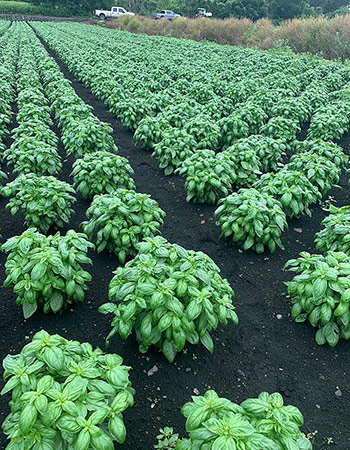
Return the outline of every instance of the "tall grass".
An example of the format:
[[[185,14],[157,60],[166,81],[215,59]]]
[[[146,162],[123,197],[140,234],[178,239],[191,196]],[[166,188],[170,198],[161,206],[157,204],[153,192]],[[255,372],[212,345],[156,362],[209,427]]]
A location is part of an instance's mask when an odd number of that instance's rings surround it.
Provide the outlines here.
[[[103,26],[129,31],[135,33],[145,33],[151,35],[171,36],[181,38],[212,41],[220,44],[239,45],[248,47],[256,46],[262,49],[269,49],[276,46],[287,45],[296,52],[308,52],[312,54],[320,54],[329,59],[339,58],[344,59],[350,58],[350,13],[332,18],[319,17],[315,18],[297,19],[286,21],[275,27],[269,19],[261,19],[255,22],[248,19],[229,18],[225,19],[210,19],[202,18],[198,19],[178,18],[171,22],[167,19],[155,20],[148,17],[138,16],[126,16],[113,21],[109,21]]]
[[[27,2],[17,1],[0,1],[0,14],[32,14],[35,12],[36,8],[35,6]]]

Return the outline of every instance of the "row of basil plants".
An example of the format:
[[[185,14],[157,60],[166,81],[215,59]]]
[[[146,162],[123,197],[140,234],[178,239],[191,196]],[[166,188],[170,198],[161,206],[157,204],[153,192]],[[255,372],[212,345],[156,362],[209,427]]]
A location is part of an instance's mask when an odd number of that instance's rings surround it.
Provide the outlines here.
[[[308,57],[280,56],[276,71],[276,58],[271,56],[263,58],[260,53],[243,50],[220,50],[218,46],[210,47],[212,66],[203,68],[206,58],[196,57],[195,64],[189,60],[198,44],[166,41],[155,38],[132,36],[114,31],[88,28],[79,24],[38,24],[36,28],[67,64],[74,73],[92,89],[129,128],[136,129],[135,139],[152,150],[167,174],[176,170],[185,177],[189,200],[213,203],[235,186],[249,185],[259,172],[269,170],[269,164],[281,158],[284,148],[293,148],[298,128],[313,116],[308,138],[312,139],[320,137],[329,139],[338,137],[349,128],[350,123],[347,111],[347,102],[340,100],[347,88],[339,90],[349,79],[349,71],[342,66]],[[323,120],[327,115],[322,108],[325,102],[332,102],[328,109],[339,112],[330,118],[329,123],[342,119],[343,127],[333,127],[334,134]],[[178,67],[169,69],[169,56],[174,52],[187,71]],[[68,56],[65,51],[68,39],[73,39],[74,51]],[[238,144],[251,144],[251,152],[242,151]],[[254,145],[259,140],[264,141],[258,152],[253,153]],[[199,69],[206,74],[205,82],[198,81]],[[138,57],[148,46],[150,50],[143,58],[143,64]],[[160,50],[153,53],[153,43],[159,44]],[[229,55],[229,64],[223,63],[223,55]],[[224,150],[223,158],[212,151]],[[237,74],[232,75],[232,59]],[[281,69],[281,63],[290,64],[287,68]],[[202,162],[193,169],[194,163],[198,159]],[[200,150],[212,150],[202,156]],[[220,166],[220,177],[216,172],[216,165]],[[254,73],[252,69],[250,58],[254,60]],[[253,133],[258,135],[240,141]],[[216,73],[219,66],[222,73]],[[222,165],[222,161],[231,163]],[[206,53],[201,46],[201,53]]]
[[[47,232],[69,220],[70,205],[74,200],[72,187],[47,174],[47,167],[54,167],[53,174],[60,170],[57,160],[57,139],[52,130],[51,111],[59,123],[67,152],[78,158],[74,164],[74,182],[85,196],[95,196],[88,214],[93,218],[82,225],[91,238],[96,232],[100,251],[105,247],[118,255],[120,261],[137,250],[137,256],[117,272],[110,285],[109,295],[112,302],[102,306],[101,313],[114,312],[113,328],[107,340],[118,332],[125,339],[135,328],[142,353],[151,345],[157,345],[170,362],[187,342],[201,343],[212,352],[214,344],[209,332],[216,328],[219,322],[238,321],[232,302],[233,292],[227,281],[221,278],[219,269],[209,257],[200,252],[188,251],[159,237],[153,237],[162,221],[163,212],[149,196],[122,188],[116,189],[120,181],[133,188],[132,178],[127,177],[126,162],[115,154],[116,148],[108,130],[93,117],[90,110],[76,95],[53,61],[27,25],[17,23],[12,30],[19,50],[16,79],[19,129],[13,132],[14,143],[7,155],[15,154],[27,132],[34,145],[22,152],[29,164],[14,167],[21,174],[1,190],[4,195],[13,197],[7,205],[13,214],[21,208],[27,223]],[[123,366],[121,358],[114,354],[105,355],[99,349],[93,351],[90,345],[71,342],[57,335],[51,336],[43,331],[34,336],[33,341],[23,349],[20,355],[8,356],[4,361],[5,377],[12,376],[1,393],[12,392],[11,412],[2,425],[10,440],[9,448],[62,448],[66,447],[104,449],[114,448],[113,441],[124,443],[126,433],[121,412],[133,404],[133,391],[128,376],[129,367]],[[24,315],[27,319],[41,306],[46,313],[59,311],[76,301],[82,301],[90,276],[80,265],[92,262],[87,255],[88,249],[94,247],[85,234],[69,230],[64,237],[59,234],[46,236],[32,227],[19,236],[12,237],[1,248],[7,253],[5,287],[13,284],[18,304],[22,305]],[[40,164],[38,141],[51,146],[51,165]],[[299,431],[293,438],[300,439]]]
[[[3,423],[3,429],[9,440],[6,449],[26,448],[41,449],[73,448],[114,449],[114,442],[123,443],[127,437],[122,413],[127,407],[132,406],[134,390],[131,386],[128,375],[130,368],[122,364],[122,358],[116,354],[105,354],[99,349],[93,350],[90,344],[69,341],[58,335],[49,336],[44,330],[35,335],[32,342],[24,347],[20,354],[7,356],[3,362],[5,378],[11,377],[0,394],[12,392],[11,411]],[[85,106],[81,101],[60,104],[66,112],[67,116],[57,107],[51,110],[53,100],[63,94],[74,100],[75,93],[42,49],[40,43],[28,26],[22,23],[16,23],[11,28],[10,38],[12,59],[8,59],[7,67],[16,81],[19,128],[13,132],[14,143],[7,155],[21,153],[21,158],[16,160],[15,171],[21,174],[2,189],[2,194],[15,196],[7,205],[14,214],[18,208],[26,209],[26,221],[46,231],[54,225],[59,226],[68,219],[69,204],[74,198],[70,196],[74,189],[46,173],[57,173],[61,167],[57,151],[57,138],[50,128],[52,121],[50,115],[52,110],[68,121],[75,117],[70,105]],[[22,305],[25,318],[32,315],[40,304],[45,312],[57,311],[74,301],[83,300],[85,285],[91,278],[89,273],[81,269],[80,264],[92,262],[87,256],[87,249],[94,246],[83,235],[70,229],[64,237],[57,233],[53,236],[44,236],[31,227],[21,235],[10,238],[2,247],[2,251],[11,251],[6,263],[6,274],[5,287],[13,283],[18,303]],[[48,151],[44,155],[39,153],[43,148]],[[40,73],[44,84],[44,90],[40,80]]]
[[[117,354],[105,354],[99,349],[93,350],[90,344],[68,341],[63,337],[42,331],[34,335],[32,342],[24,347],[19,355],[9,355],[4,359],[5,378],[10,377],[1,394],[12,392],[11,412],[2,425],[10,440],[9,448],[42,448],[113,449],[115,441],[121,444],[125,441],[126,433],[122,412],[133,404],[134,391],[128,377],[129,369]],[[233,292],[226,280],[222,280],[216,265],[205,254],[185,250],[158,237],[135,244],[139,254],[123,268],[119,268],[110,285],[110,297],[113,302],[100,307],[103,313],[111,312],[115,314],[109,339],[117,332],[125,339],[135,328],[141,351],[145,352],[150,345],[157,345],[171,362],[187,341],[198,344],[199,340],[212,352],[214,344],[209,332],[217,327],[218,322],[238,321],[231,302]],[[176,448],[188,448],[193,445],[220,446],[224,440],[226,445],[258,445],[273,449],[295,447],[311,450],[311,444],[299,429],[304,420],[298,408],[284,405],[281,395],[263,393],[256,399],[248,399],[240,405],[219,398],[215,392],[209,391],[200,399],[201,407],[196,406],[197,402],[185,405],[183,412],[187,419],[188,439],[171,438]],[[84,235],[71,230],[63,237],[58,234],[48,237],[31,228],[21,235],[11,238],[2,248],[10,253],[6,266],[8,274],[5,285],[14,283],[19,303],[24,302],[24,312],[32,315],[38,303],[42,303],[45,312],[58,310],[73,299],[82,299],[86,281],[90,279],[88,272],[82,271],[79,266],[90,261],[86,254],[91,245]],[[45,93],[64,134],[66,121],[73,121],[78,128],[80,120],[86,120],[90,113],[80,101],[61,74],[57,66],[27,28],[20,25],[21,35],[18,86],[26,87],[29,79],[22,75],[25,68],[32,68],[29,85],[43,109],[42,116],[35,115],[38,126],[51,124],[43,101]],[[109,153],[104,175],[100,174],[100,183],[81,185],[81,192],[90,196],[111,190],[111,195],[96,195],[91,205],[92,215],[98,209],[99,234],[109,250],[115,252],[114,239],[121,237],[123,244],[127,245],[126,233],[117,230],[121,212],[144,231],[149,217],[140,224],[140,207],[157,209],[160,221],[160,210],[150,198],[126,189],[113,190],[119,179],[107,179],[115,164],[113,148],[99,149],[98,157],[104,159],[104,153]],[[89,170],[95,171],[98,179],[99,162],[95,151],[79,154],[83,144],[78,142],[73,151],[67,144],[67,151],[82,157],[75,162],[84,161],[82,183],[88,180]],[[40,182],[54,178],[30,173],[17,178],[26,177],[19,192],[29,186],[43,197],[50,188]],[[215,419],[220,426],[210,434],[201,432],[203,427],[211,426],[205,411],[207,402],[211,403],[215,400]],[[115,221],[101,228],[101,216],[109,214],[111,209]],[[269,417],[275,417],[268,431],[260,433],[260,425]],[[41,75],[44,91],[39,87],[37,72]],[[143,200],[140,204],[135,203],[136,196]],[[168,440],[164,445],[173,449]],[[283,415],[283,427],[278,419]],[[7,195],[12,188],[6,185]],[[125,258],[118,252],[119,260]],[[232,431],[228,436],[227,425]],[[28,210],[28,222],[32,211]],[[21,200],[28,202],[28,196]]]
[[[315,241],[316,249],[322,254],[311,254],[307,252],[301,252],[298,258],[289,260],[285,266],[297,274],[292,280],[286,283],[292,303],[292,318],[298,323],[308,320],[313,327],[317,328],[315,339],[318,345],[322,345],[326,343],[332,347],[336,346],[341,339],[350,340],[350,219],[349,206],[337,207],[331,205],[328,209],[329,214],[322,222],[324,228],[315,235]]]
[[[309,206],[318,201],[339,179],[341,169],[348,161],[339,146],[316,138],[320,136],[330,138],[339,137],[340,130],[336,127],[338,135],[320,134],[329,128],[319,122],[323,101],[329,101],[329,108],[338,111],[339,116],[345,117],[344,132],[349,128],[350,122],[347,93],[348,85],[342,86],[350,75],[343,68],[339,68],[338,76],[330,76],[325,84],[319,83],[317,91],[313,83],[311,90],[304,79],[304,89],[295,90],[294,97],[284,91],[273,105],[266,103],[263,109],[248,102],[238,102],[236,114],[219,119],[223,151],[219,153],[204,148],[216,148],[211,139],[212,134],[203,132],[201,142],[182,128],[190,119],[187,113],[192,96],[187,104],[180,103],[170,108],[166,106],[155,116],[150,115],[142,120],[135,134],[145,145],[161,152],[163,156],[167,154],[175,156],[177,164],[163,161],[171,171],[180,165],[176,171],[186,177],[187,199],[199,202],[215,203],[233,191],[234,186],[253,187],[252,189],[244,189],[221,200],[223,204],[215,211],[224,236],[231,236],[246,249],[251,248],[260,253],[267,247],[273,252],[277,246],[283,247],[280,237],[287,224],[286,219],[295,217],[305,212],[310,214]],[[98,29],[81,38],[77,34],[87,29],[83,26],[64,26],[77,41],[74,52],[68,57],[63,55],[64,43],[57,41],[63,39],[60,25],[39,25],[39,31],[51,30],[48,41],[67,62],[70,68],[96,92],[96,82],[87,71],[92,61],[90,45],[94,45],[101,50],[105,43],[107,48],[104,60],[109,58],[108,50],[114,46],[125,46],[126,42],[107,44],[106,39],[101,38],[103,31]],[[260,173],[278,169],[278,165],[287,149],[296,151],[288,165],[276,173],[270,172],[258,179]],[[309,118],[314,113],[306,142],[296,142],[296,133]],[[201,129],[201,104],[197,102],[192,108],[192,113],[197,113],[196,122]],[[86,64],[77,66],[77,58],[85,58],[87,45],[89,46],[90,58]],[[109,104],[116,100],[116,90],[120,92],[119,85],[105,101]],[[101,66],[99,75],[104,75],[101,82],[113,88]],[[159,122],[163,131],[154,131]],[[251,132],[262,132],[247,137]],[[184,158],[176,156],[178,150]],[[246,122],[238,115],[245,115]],[[100,41],[94,40],[94,32]],[[217,141],[221,138],[216,132]]]
[[[67,150],[80,156],[73,165],[74,184],[79,183],[81,192],[91,197],[96,194],[87,213],[89,220],[81,224],[86,235],[69,230],[65,236],[46,236],[31,227],[21,235],[11,238],[2,246],[3,250],[10,253],[6,263],[6,274],[5,287],[13,284],[18,303],[22,305],[25,318],[30,317],[40,305],[45,312],[56,312],[76,301],[82,301],[90,277],[89,273],[81,269],[80,263],[91,263],[86,251],[96,244],[98,252],[106,249],[118,256],[120,262],[124,263],[126,257],[137,256],[117,273],[110,285],[110,299],[121,304],[108,304],[100,309],[103,313],[114,312],[116,317],[112,324],[113,328],[107,341],[118,331],[123,338],[128,338],[134,328],[142,330],[138,334],[141,351],[145,352],[150,345],[157,345],[171,362],[187,341],[197,344],[200,340],[211,352],[214,344],[208,332],[217,328],[219,322],[238,321],[232,302],[233,292],[227,281],[221,278],[218,267],[206,255],[186,250],[159,237],[154,238],[165,214],[149,196],[118,186],[120,182],[133,183],[129,177],[119,175],[126,160],[115,155],[116,148],[110,135],[105,133],[105,143],[110,145],[97,150],[91,144],[91,150],[78,139],[72,144],[82,146],[83,155],[67,146]],[[69,219],[69,205],[74,201],[73,188],[53,177],[30,173],[20,175],[17,179],[5,186],[2,191],[6,196],[14,196],[7,205],[14,214],[20,207],[25,211],[27,224],[35,226],[45,232]],[[73,121],[77,130],[80,122],[86,123],[91,113],[76,95],[54,61],[49,55],[30,29],[23,24],[25,35],[21,42],[20,64],[22,55],[26,56],[27,65],[33,68],[30,78],[36,84],[37,79],[34,75],[36,64],[53,111],[62,128],[62,136]],[[22,83],[22,71],[17,77]],[[154,266],[154,271],[145,268]]]
[[[8,133],[8,126],[12,119],[12,104],[15,98],[14,83],[14,75],[16,68],[16,55],[17,47],[16,40],[12,33],[8,31],[6,32],[10,24],[7,21],[0,26],[0,35],[2,31],[4,33],[0,38],[0,148],[1,154],[5,149],[4,141]],[[2,178],[6,178],[5,174],[1,171],[0,176]]]

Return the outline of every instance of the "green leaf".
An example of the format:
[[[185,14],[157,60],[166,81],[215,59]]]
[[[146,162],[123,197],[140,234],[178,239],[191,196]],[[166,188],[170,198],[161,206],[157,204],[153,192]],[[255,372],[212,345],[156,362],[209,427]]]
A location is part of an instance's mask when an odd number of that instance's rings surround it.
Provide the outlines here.
[[[76,418],[72,416],[67,414],[63,414],[58,420],[57,422],[57,426],[60,430],[65,431],[71,433],[77,433],[81,428],[77,423],[75,419]]]
[[[87,450],[89,446],[90,442],[90,436],[89,432],[85,429],[83,429],[79,434],[77,439],[74,445],[74,450]]]
[[[333,322],[331,322],[324,326],[324,336],[328,344],[332,347],[333,347],[338,343],[340,335],[339,328],[337,324]]]
[[[51,308],[54,313],[58,312],[62,307],[63,305],[63,297],[59,292],[55,291],[50,299],[49,303]]]
[[[116,416],[113,418],[109,420],[108,427],[109,431],[119,444],[123,444],[125,440],[126,436],[126,429],[123,421],[120,417]]]
[[[44,361],[49,367],[51,369],[57,372],[59,372],[64,368],[65,358],[63,353],[61,349],[57,347],[53,347],[51,348],[47,347],[44,352],[42,356]]]
[[[212,449],[213,450],[236,450],[237,448],[235,442],[233,438],[229,436],[220,436],[213,442]]]
[[[94,449],[99,450],[114,450],[114,445],[112,439],[103,432],[102,431],[100,435],[94,436],[91,437],[91,443]]]
[[[32,404],[28,404],[22,411],[20,415],[18,425],[19,423],[19,428],[21,432],[23,435],[27,435],[30,431],[34,424],[36,420],[37,416],[38,413],[36,407]]]
[[[314,282],[312,288],[313,296],[315,300],[317,300],[323,297],[326,291],[327,287],[327,282],[325,279],[321,278],[317,278]]]
[[[207,330],[206,333],[200,339],[200,340],[205,347],[211,352],[209,353],[213,353],[214,349],[214,343],[211,337],[208,332]]]
[[[28,301],[24,300],[22,305],[23,315],[25,319],[26,319],[32,316],[36,311],[38,306],[36,302],[32,303],[33,304],[26,302]]]
[[[41,262],[43,263],[39,263],[34,266],[31,273],[31,278],[33,282],[37,281],[43,279],[41,278],[45,275],[47,268],[47,263],[45,262]]]
[[[164,355],[168,360],[171,364],[175,358],[176,352],[173,347],[172,343],[167,340],[164,340],[162,347],[162,351]]]

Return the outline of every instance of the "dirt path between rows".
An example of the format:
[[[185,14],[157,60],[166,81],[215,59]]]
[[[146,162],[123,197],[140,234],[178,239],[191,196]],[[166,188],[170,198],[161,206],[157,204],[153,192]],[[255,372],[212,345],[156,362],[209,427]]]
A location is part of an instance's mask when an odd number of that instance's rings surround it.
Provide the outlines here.
[[[79,96],[94,108],[94,113],[99,119],[111,123],[119,154],[128,158],[134,170],[137,190],[151,195],[167,213],[162,231],[164,237],[187,248],[205,252],[214,260],[235,291],[234,304],[240,320],[239,326],[220,327],[213,336],[216,344],[213,356],[202,346],[187,346],[187,352],[178,355],[173,365],[168,364],[164,357],[156,351],[141,355],[133,338],[125,342],[116,336],[107,351],[119,353],[128,365],[132,366],[131,379],[136,392],[135,405],[126,412],[127,440],[122,447],[126,450],[152,449],[159,427],[170,425],[183,435],[184,421],[179,409],[197,389],[202,395],[209,387],[234,401],[241,401],[264,390],[281,392],[288,403],[299,407],[305,418],[305,432],[316,433],[314,449],[350,449],[350,437],[348,432],[350,392],[348,379],[350,371],[350,344],[342,341],[335,349],[317,346],[314,341],[314,329],[308,324],[296,324],[291,321],[284,282],[293,276],[282,269],[286,261],[304,250],[314,252],[313,237],[326,213],[318,205],[312,209],[312,218],[305,217],[292,221],[282,240],[287,250],[269,254],[258,255],[252,252],[240,252],[237,246],[220,237],[220,231],[213,218],[214,206],[187,204],[183,180],[176,176],[165,177],[150,154],[134,144],[132,135],[85,86],[73,76],[51,50],[46,47],[57,62]],[[4,354],[19,352],[26,339],[42,327],[51,332],[104,348],[104,340],[109,331],[109,319],[97,312],[98,307],[107,300],[108,284],[117,265],[116,259],[105,252],[99,255],[93,254],[92,281],[84,303],[65,312],[62,316],[37,314],[27,321],[23,320],[20,309],[15,305],[15,296],[10,289],[0,288],[0,319],[3,327],[0,344]],[[4,211],[6,200],[0,198],[2,241],[24,230],[22,219],[14,218]],[[89,202],[77,195],[78,200],[74,207],[75,213],[69,226],[79,231],[79,224],[84,218]],[[344,190],[334,189],[330,192],[339,205],[349,204],[349,191],[344,175],[341,181]],[[67,158],[61,145],[60,153],[65,162],[59,178],[72,183],[70,175],[72,158]],[[8,412],[8,396],[1,400],[1,421]],[[0,284],[4,279],[5,256],[0,254]],[[156,365],[159,371],[149,377],[146,372]],[[340,142],[348,150],[349,135]],[[334,395],[338,387],[342,394],[341,398]],[[333,438],[334,445],[327,445],[327,438]],[[2,437],[1,448],[6,446]]]

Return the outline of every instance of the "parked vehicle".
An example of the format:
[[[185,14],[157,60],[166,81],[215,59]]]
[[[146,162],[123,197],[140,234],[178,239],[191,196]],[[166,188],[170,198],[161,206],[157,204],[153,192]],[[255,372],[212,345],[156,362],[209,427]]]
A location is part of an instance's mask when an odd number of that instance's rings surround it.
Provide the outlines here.
[[[205,8],[198,8],[197,10],[196,17],[212,17],[212,13],[211,12],[207,12]]]
[[[168,18],[166,19],[172,20],[177,17],[181,17],[180,16],[179,14],[175,14],[173,11],[169,10],[163,10],[159,13],[153,13],[152,16],[155,19]]]
[[[121,7],[115,6],[116,7],[112,7],[110,11],[106,10],[95,10],[95,16],[99,17],[101,20],[105,20],[107,18],[116,18],[120,17],[124,15],[135,15],[134,13],[126,11],[125,9]]]

